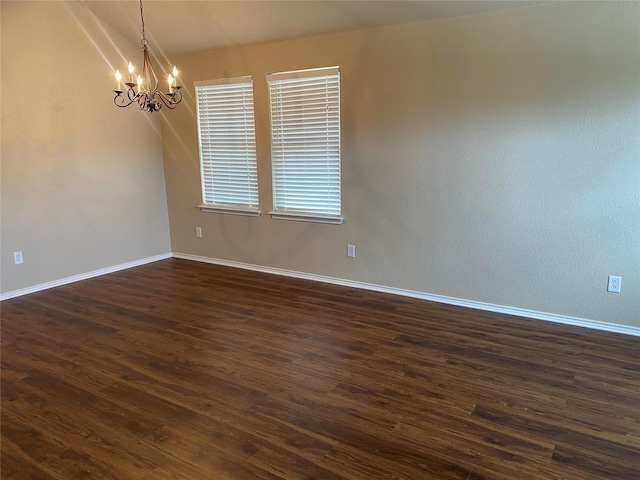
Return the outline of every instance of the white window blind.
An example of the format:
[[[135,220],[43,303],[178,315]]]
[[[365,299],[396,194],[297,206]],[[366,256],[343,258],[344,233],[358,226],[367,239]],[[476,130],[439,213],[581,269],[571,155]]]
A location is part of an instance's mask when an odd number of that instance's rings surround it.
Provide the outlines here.
[[[207,211],[222,211],[229,213],[259,214],[253,93],[253,82],[250,76],[236,78],[194,82],[196,96],[203,203],[200,208]]]
[[[325,68],[272,74],[267,76],[270,102],[272,172],[273,184],[273,215],[277,218],[287,218],[341,223],[340,134],[340,76],[338,67]]]

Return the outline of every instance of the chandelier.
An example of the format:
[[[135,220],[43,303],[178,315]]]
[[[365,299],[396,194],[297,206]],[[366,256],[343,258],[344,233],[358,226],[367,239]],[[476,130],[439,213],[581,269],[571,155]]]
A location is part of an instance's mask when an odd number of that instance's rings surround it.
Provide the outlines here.
[[[174,109],[182,100],[181,86],[177,85],[177,78],[178,72],[175,66],[167,79],[169,92],[164,93],[158,89],[158,80],[151,63],[145,31],[143,4],[142,0],[140,0],[140,9],[142,29],[143,67],[141,75],[138,75],[134,83],[134,66],[129,61],[128,70],[128,81],[123,83],[126,87],[126,93],[122,88],[122,74],[117,70],[115,74],[117,85],[115,92],[114,102],[117,107],[127,107],[135,102],[141,110],[153,113],[159,111],[163,105],[170,109]]]

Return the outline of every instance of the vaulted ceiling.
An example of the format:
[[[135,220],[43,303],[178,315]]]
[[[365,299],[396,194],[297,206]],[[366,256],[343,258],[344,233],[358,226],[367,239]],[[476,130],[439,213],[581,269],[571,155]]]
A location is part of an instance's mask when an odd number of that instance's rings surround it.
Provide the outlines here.
[[[156,45],[167,55],[213,48],[265,42],[274,40],[373,27],[486,13],[529,6],[547,2],[520,0],[449,0],[445,1],[411,0],[315,0],[299,1],[295,0],[261,1],[229,0],[222,1],[170,0],[145,0],[144,4],[145,24],[147,35],[152,45]],[[121,0],[117,1],[84,1],[88,8],[100,19],[133,42],[139,42],[141,34],[139,0]]]

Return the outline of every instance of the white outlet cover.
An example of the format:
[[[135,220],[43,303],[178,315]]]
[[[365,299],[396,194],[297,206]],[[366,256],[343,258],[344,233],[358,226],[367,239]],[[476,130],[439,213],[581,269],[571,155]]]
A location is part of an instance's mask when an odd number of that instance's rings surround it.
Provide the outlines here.
[[[616,293],[620,293],[621,289],[621,277],[619,276],[609,276],[608,278],[608,282],[607,291],[609,292]]]
[[[14,263],[16,265],[24,264],[23,263],[23,256],[22,251],[18,251],[13,253]]]

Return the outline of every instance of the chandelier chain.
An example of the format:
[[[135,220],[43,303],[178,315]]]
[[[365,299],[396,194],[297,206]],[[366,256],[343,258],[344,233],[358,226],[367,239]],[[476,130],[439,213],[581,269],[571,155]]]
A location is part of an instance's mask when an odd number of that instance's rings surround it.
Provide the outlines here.
[[[143,46],[147,46],[148,44],[145,33],[144,13],[143,6],[143,2],[144,1],[140,0],[140,10],[141,16],[142,34],[142,38],[141,43]]]

